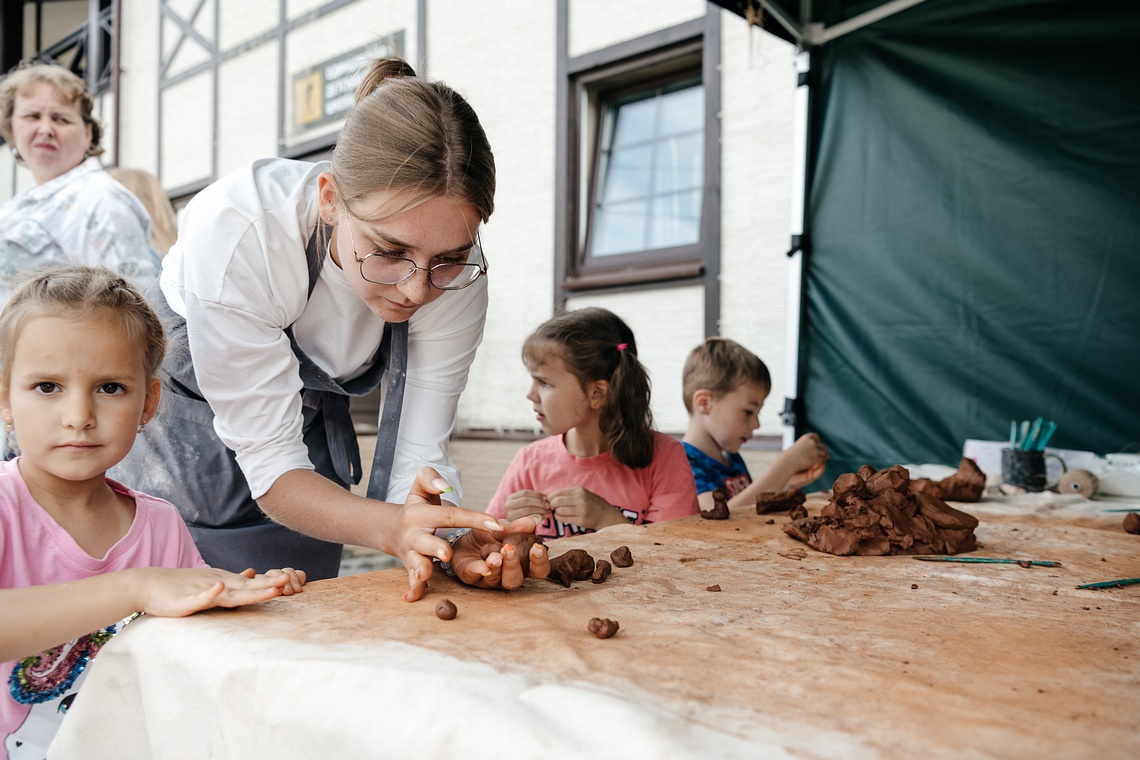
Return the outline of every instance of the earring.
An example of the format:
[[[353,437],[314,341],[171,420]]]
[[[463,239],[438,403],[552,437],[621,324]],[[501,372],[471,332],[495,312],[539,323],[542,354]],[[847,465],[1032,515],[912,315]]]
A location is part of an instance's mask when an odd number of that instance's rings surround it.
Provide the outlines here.
[[[14,432],[14,422],[10,419],[5,421],[5,428],[6,432],[10,433]]]
[[[137,429],[137,434],[141,434],[143,431],[146,424],[146,422],[145,421],[141,421]]]

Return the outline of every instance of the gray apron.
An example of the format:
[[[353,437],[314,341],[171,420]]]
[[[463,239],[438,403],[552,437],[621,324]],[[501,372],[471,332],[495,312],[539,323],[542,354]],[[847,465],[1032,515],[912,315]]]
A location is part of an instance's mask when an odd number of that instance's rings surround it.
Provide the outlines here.
[[[209,565],[237,572],[251,566],[259,573],[273,568],[290,567],[305,570],[310,581],[338,576],[343,546],[303,535],[272,521],[258,508],[233,452],[215,435],[213,411],[199,390],[186,340],[186,320],[172,310],[157,286],[148,294],[166,329],[170,345],[160,374],[165,386],[159,413],[144,429],[127,458],[111,471],[111,476],[140,491],[166,499],[178,507],[203,558]],[[377,388],[385,369],[389,374],[367,494],[369,498],[385,500],[393,462],[406,377],[408,323],[387,323],[381,347],[371,365],[358,377],[340,384],[314,363],[299,347],[290,328],[285,329],[300,364],[299,374],[303,384],[303,438],[316,471],[345,488],[361,481],[360,453],[349,409],[349,397],[365,396]],[[317,282],[324,258],[315,231],[306,248],[310,296]]]

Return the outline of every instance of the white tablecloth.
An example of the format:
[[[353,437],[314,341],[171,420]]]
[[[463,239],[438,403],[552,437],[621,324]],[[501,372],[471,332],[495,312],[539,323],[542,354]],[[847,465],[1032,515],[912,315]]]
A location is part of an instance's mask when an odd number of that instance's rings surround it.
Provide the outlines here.
[[[237,611],[216,611],[182,619],[142,619],[130,625],[102,651],[53,748],[51,758],[528,758],[534,757],[711,758],[1133,758],[1140,756],[1140,585],[1105,591],[1077,590],[1081,583],[1140,576],[1140,537],[1123,533],[1120,514],[1103,510],[1140,503],[1042,494],[956,506],[980,517],[978,556],[1058,560],[1060,568],[923,562],[910,557],[860,558],[819,554],[781,532],[787,514],[758,516],[751,510],[736,510],[729,521],[684,520],[641,527],[620,526],[554,543],[552,554],[583,547],[600,559],[624,543],[636,560],[602,584],[531,581],[519,593],[477,591],[434,576],[428,598],[412,605],[401,600],[407,576],[399,569],[314,583],[300,596]],[[585,630],[590,617],[616,618],[622,627],[612,639],[598,640]],[[434,615],[435,602],[445,596],[458,604],[458,618],[444,622]],[[823,496],[811,497],[809,512],[822,507]]]

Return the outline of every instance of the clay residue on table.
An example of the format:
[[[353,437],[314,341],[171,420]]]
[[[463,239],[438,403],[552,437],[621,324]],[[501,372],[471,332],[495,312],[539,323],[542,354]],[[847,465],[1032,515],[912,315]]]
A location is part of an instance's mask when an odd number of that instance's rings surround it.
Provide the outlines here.
[[[969,508],[981,520],[975,532],[987,556],[1057,560],[1060,568],[920,562],[911,557],[842,557],[812,551],[796,562],[779,554],[803,546],[782,532],[783,515],[771,526],[751,508],[735,510],[729,522],[692,518],[643,526],[620,526],[549,542],[552,556],[578,547],[599,558],[626,544],[637,560],[630,568],[615,568],[605,583],[527,581],[520,592],[472,590],[436,571],[422,602],[404,603],[408,575],[399,569],[312,583],[298,596],[238,610],[213,612],[188,618],[188,631],[207,623],[227,636],[280,638],[283,656],[292,640],[351,651],[363,660],[395,641],[545,681],[581,683],[664,709],[681,719],[747,737],[781,731],[791,722],[802,728],[778,750],[802,757],[841,756],[812,750],[813,737],[829,733],[856,737],[868,756],[895,759],[981,757],[1126,757],[1140,754],[1135,718],[1140,708],[1140,586],[1104,591],[1076,590],[1079,583],[1140,576],[1136,537],[1122,533],[1119,514],[1101,514],[1078,498],[1039,494],[1031,502],[978,502]],[[620,620],[620,634],[601,643],[585,627],[594,618]],[[433,609],[446,596],[462,611],[454,621],[438,620]],[[830,494],[811,494],[805,507],[818,515]]]
[[[923,491],[912,492],[908,469],[898,465],[877,471],[865,465],[858,472],[841,474],[835,481],[831,499],[818,516],[796,515],[783,527],[786,533],[820,551],[837,555],[877,556],[907,554],[955,554],[976,549],[974,530],[978,523],[975,517],[952,507],[942,500]]]

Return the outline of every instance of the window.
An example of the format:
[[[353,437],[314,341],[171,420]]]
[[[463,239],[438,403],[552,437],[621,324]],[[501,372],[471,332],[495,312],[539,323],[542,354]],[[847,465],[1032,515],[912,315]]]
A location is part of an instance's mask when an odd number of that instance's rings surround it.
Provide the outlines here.
[[[707,60],[704,20],[569,61],[565,150],[560,163],[565,182],[565,222],[561,239],[559,285],[564,292],[701,277],[719,247],[719,198],[714,190],[719,182],[719,137],[717,115],[715,65]]]
[[[703,88],[700,80],[688,79],[678,83],[641,90],[603,104],[602,123],[587,246],[588,255],[597,258],[699,243],[703,176]]]

